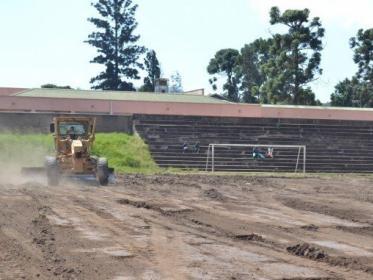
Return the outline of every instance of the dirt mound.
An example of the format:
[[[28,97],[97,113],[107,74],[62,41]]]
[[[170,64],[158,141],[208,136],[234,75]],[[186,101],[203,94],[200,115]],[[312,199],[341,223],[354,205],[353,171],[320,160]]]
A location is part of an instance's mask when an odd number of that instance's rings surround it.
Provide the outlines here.
[[[125,198],[117,200],[117,202],[120,204],[129,205],[133,206],[137,208],[152,209],[153,209],[157,210],[155,206],[148,203],[149,202],[143,201],[132,200]]]
[[[309,225],[301,226],[302,229],[309,231],[318,231],[319,227],[313,224],[311,224]]]
[[[223,195],[218,191],[216,189],[212,188],[212,189],[205,190],[203,193],[204,196],[209,198],[212,199],[222,201],[225,199]]]
[[[252,234],[243,234],[235,235],[234,238],[240,240],[250,241],[254,241],[263,242],[264,240],[264,238],[260,235],[254,233]]]
[[[337,256],[331,256],[327,255],[324,251],[318,248],[314,247],[306,243],[298,244],[294,246],[287,247],[287,251],[292,254],[303,257],[327,263],[334,266],[344,267],[356,270],[362,271],[373,274],[373,268],[368,259],[368,263],[366,263],[367,260],[357,258]]]
[[[294,246],[287,247],[287,251],[290,253],[295,255],[304,257],[315,260],[322,260],[326,258],[327,258],[327,254],[319,248],[313,247],[309,244],[308,243],[304,243],[302,244],[298,244]]]

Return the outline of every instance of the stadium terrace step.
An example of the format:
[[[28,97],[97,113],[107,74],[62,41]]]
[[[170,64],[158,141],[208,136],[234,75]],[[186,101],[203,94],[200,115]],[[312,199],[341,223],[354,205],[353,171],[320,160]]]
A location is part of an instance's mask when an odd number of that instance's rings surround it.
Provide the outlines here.
[[[162,167],[174,167],[184,169],[193,169],[204,170],[206,166],[207,148],[212,143],[234,144],[279,145],[307,145],[307,159],[306,164],[308,172],[371,172],[373,168],[373,122],[363,121],[280,119],[237,118],[195,117],[185,116],[165,116],[135,115],[135,129],[148,145],[153,156],[158,165]],[[215,171],[269,171],[290,172],[294,171],[298,153],[298,149],[275,148],[273,159],[259,160],[252,160],[252,147],[215,147]],[[200,146],[199,153],[192,153],[193,145],[198,142]],[[185,142],[190,148],[183,154],[182,147]],[[302,169],[302,156],[301,154],[298,168]]]

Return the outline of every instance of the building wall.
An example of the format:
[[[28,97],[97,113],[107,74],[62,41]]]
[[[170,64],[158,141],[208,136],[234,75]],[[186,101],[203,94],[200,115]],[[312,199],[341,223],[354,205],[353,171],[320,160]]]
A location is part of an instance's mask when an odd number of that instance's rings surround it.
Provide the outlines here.
[[[241,117],[264,118],[312,119],[345,120],[352,120],[373,121],[373,109],[353,109],[329,107],[314,107],[272,106],[253,104],[241,104],[229,103],[223,104],[168,102],[130,101],[117,101],[105,100],[83,99],[49,98],[10,96],[0,96],[0,111],[7,112],[48,112],[98,114],[119,115],[145,114],[160,115],[208,116],[223,117]]]
[[[0,132],[8,132],[33,133],[49,133],[49,126],[54,116],[59,116],[65,115],[67,114],[49,113],[36,113],[26,112],[22,113],[0,112]],[[90,115],[96,117],[97,132],[119,132],[132,133],[132,116],[127,116],[123,115],[119,116],[111,115]],[[74,114],[74,116],[87,116],[86,114],[84,115]]]

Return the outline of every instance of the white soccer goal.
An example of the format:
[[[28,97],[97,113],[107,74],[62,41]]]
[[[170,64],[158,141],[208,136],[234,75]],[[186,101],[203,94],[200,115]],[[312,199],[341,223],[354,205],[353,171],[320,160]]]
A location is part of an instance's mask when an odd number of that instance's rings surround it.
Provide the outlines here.
[[[297,155],[295,167],[295,173],[297,173],[301,158],[302,158],[303,164],[303,173],[306,173],[306,146],[304,145],[285,145],[255,144],[209,144],[207,153],[206,166],[205,171],[209,171],[214,172],[215,170],[215,163],[216,147],[223,147],[227,148],[234,147],[241,147],[264,148],[277,148],[282,149],[280,148],[289,149],[296,149],[297,151]],[[210,157],[211,159],[211,164],[210,161]],[[268,160],[272,160],[270,159],[265,159]],[[210,168],[211,165],[211,170]]]

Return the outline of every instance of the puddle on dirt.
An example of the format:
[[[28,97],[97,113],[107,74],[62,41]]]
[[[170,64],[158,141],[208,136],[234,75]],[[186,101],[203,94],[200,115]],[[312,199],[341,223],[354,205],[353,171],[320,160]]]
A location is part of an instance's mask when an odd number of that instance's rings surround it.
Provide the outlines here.
[[[62,218],[55,215],[47,215],[47,217],[49,221],[52,225],[59,226],[71,226],[72,224],[67,220]]]
[[[311,242],[320,246],[321,246],[337,250],[342,252],[347,255],[354,256],[362,256],[369,257],[373,256],[373,253],[363,249],[345,244],[332,241],[326,241],[328,240],[324,241],[311,241]]]
[[[134,257],[134,254],[132,253],[128,250],[124,248],[120,247],[104,247],[102,248],[96,248],[84,249],[80,249],[74,250],[74,252],[83,253],[103,253],[110,256],[118,258],[127,258]]]
[[[102,251],[107,254],[114,257],[119,258],[127,258],[135,256],[130,252],[129,251],[122,248],[114,247],[110,248],[104,248]]]
[[[81,233],[84,239],[85,238],[94,241],[102,241],[108,238],[109,236],[109,235],[96,231],[86,226],[80,225],[82,226],[76,226],[75,229]]]

